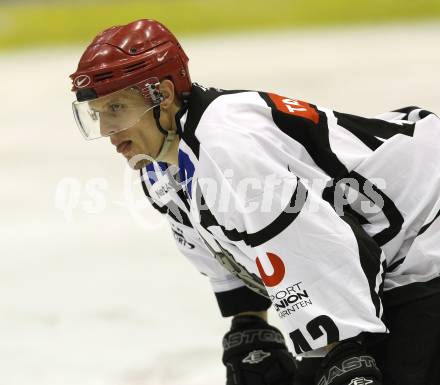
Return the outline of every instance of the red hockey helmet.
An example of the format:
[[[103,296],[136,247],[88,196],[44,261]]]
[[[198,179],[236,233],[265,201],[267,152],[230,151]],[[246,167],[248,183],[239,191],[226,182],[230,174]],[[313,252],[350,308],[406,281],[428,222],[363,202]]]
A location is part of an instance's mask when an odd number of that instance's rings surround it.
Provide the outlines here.
[[[153,77],[160,79],[169,78],[173,81],[177,95],[183,99],[191,90],[191,81],[187,66],[188,58],[176,38],[167,28],[157,21],[148,19],[142,19],[123,26],[115,26],[105,30],[97,36],[87,48],[81,58],[76,72],[70,76],[73,82],[72,91],[76,92],[77,100],[81,101],[93,99],[128,87]]]

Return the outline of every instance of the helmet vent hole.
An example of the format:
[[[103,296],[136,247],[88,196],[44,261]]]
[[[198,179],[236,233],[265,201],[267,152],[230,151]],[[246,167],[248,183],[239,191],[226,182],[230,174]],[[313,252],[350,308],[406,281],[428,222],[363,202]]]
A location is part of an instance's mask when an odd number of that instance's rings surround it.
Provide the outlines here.
[[[105,73],[100,73],[94,76],[94,81],[97,82],[105,80],[113,77],[113,72],[103,72]]]
[[[124,66],[123,72],[126,73],[130,73],[143,68],[146,67],[148,63],[145,61],[140,61],[125,67]]]

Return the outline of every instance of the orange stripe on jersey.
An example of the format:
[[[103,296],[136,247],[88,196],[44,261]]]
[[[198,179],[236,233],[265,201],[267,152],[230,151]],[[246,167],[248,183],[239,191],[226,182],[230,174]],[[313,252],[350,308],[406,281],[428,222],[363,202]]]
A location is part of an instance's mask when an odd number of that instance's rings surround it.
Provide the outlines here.
[[[298,100],[289,98],[275,94],[271,93],[267,93],[267,94],[273,102],[278,110],[282,112],[301,117],[308,119],[312,121],[316,124],[319,122],[319,115],[316,109],[309,104],[303,101]]]

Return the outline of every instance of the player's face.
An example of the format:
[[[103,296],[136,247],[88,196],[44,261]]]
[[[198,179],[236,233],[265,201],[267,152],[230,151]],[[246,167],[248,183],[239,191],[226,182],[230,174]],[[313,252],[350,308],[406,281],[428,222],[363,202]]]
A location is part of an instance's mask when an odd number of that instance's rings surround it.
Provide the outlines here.
[[[95,110],[100,111],[100,128],[102,136],[109,136],[111,143],[115,146],[115,150],[129,160],[136,155],[147,155],[150,157],[155,158],[158,154],[162,145],[164,138],[157,128],[151,109],[143,114],[140,113],[150,108],[141,94],[128,90],[116,96],[110,95],[108,97],[101,98],[92,106]],[[130,124],[130,127],[121,131],[116,128],[124,124],[124,122],[135,122]],[[135,168],[140,168],[149,162],[146,160],[137,164]],[[130,114],[137,114],[135,120]],[[115,119],[115,115],[120,115],[120,118]]]

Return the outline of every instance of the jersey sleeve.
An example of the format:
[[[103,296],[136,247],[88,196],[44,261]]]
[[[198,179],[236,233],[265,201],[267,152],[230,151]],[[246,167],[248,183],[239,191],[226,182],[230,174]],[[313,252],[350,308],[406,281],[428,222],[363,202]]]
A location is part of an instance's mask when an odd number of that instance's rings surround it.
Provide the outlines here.
[[[247,311],[260,311],[268,309],[271,303],[268,299],[259,295],[247,288],[243,281],[227,271],[223,266],[219,264],[192,226],[191,222],[186,212],[179,207],[176,202],[171,200],[166,203],[154,198],[155,195],[150,193],[151,183],[148,177],[147,170],[141,170],[140,174],[143,190],[146,197],[153,207],[161,213],[166,216],[178,249],[200,272],[208,277],[215,295],[221,314],[226,317]],[[157,178],[156,174],[150,171],[150,176],[154,183],[160,184],[162,180]]]
[[[199,189],[207,208],[216,219],[218,227],[211,227],[211,231],[238,247],[248,257],[248,265],[261,277],[273,306],[281,320],[297,355],[321,348],[331,343],[357,336],[363,332],[382,333],[388,332],[382,320],[381,294],[384,269],[384,255],[372,238],[368,236],[354,218],[347,215],[340,217],[330,205],[321,198],[319,189],[314,188],[313,183],[298,176],[296,160],[287,158],[268,140],[234,130],[233,137],[228,138],[228,129],[222,128],[223,141],[217,141],[212,147],[206,146],[200,148],[200,157],[206,166],[201,172],[197,184],[204,185],[203,177],[212,178],[221,186],[222,196],[227,193],[231,202],[227,210],[217,205],[215,200],[202,185]],[[202,222],[204,216],[202,207],[200,213]]]

